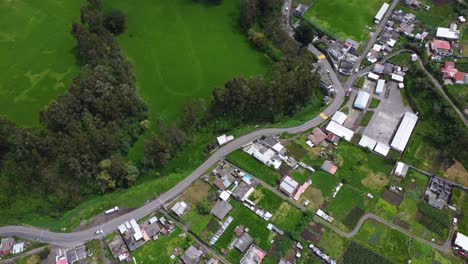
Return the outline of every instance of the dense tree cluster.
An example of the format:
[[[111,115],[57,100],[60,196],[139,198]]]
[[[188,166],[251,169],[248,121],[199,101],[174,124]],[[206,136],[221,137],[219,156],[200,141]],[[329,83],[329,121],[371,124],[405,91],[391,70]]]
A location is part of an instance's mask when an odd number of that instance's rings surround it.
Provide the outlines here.
[[[408,87],[405,91],[408,96],[408,100],[412,108],[419,113],[420,120],[428,120],[432,127],[426,130],[427,135],[427,139],[431,141],[434,145],[444,151],[445,155],[450,158],[454,157],[465,165],[468,160],[468,152],[465,146],[468,144],[468,136],[466,126],[460,121],[458,116],[454,112],[450,105],[446,102],[442,96],[437,93],[430,80],[426,78],[426,74],[419,68],[415,68],[405,80],[409,80]]]
[[[95,0],[81,9],[81,23],[73,24],[72,33],[77,41],[77,51],[82,67],[80,74],[73,80],[67,93],[51,103],[40,115],[42,128],[33,130],[15,127],[11,122],[0,118],[0,187],[2,191],[0,202],[1,206],[9,206],[16,195],[22,195],[26,192],[41,195],[50,203],[43,208],[52,207],[58,211],[72,207],[86,194],[128,186],[134,183],[140,171],[132,165],[125,163],[120,154],[126,153],[133,142],[142,131],[140,122],[146,119],[147,112],[145,104],[137,95],[134,80],[129,63],[124,60],[113,34],[121,33],[125,22],[121,22],[121,14],[104,15],[99,1]]]
[[[226,83],[224,87],[215,89],[213,93],[212,111],[215,116],[222,117],[226,117],[243,121],[263,121],[272,122],[277,121],[277,118],[283,116],[289,116],[295,113],[306,105],[319,89],[319,75],[312,73],[312,58],[308,53],[304,53],[303,55],[275,63],[265,77],[256,77],[248,79],[241,77],[236,78]]]

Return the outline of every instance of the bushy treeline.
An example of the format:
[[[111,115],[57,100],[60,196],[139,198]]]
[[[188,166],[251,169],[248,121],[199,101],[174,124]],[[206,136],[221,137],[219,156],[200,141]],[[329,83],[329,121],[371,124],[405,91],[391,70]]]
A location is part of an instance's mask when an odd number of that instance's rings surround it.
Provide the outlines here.
[[[40,113],[41,128],[37,129],[18,128],[12,123],[4,119],[0,119],[0,159],[1,163],[0,186],[1,191],[0,206],[9,207],[18,196],[31,194],[40,195],[50,204],[44,204],[44,208],[53,208],[57,212],[75,205],[86,194],[106,191],[133,184],[139,172],[135,166],[125,163],[120,154],[126,153],[141,131],[140,122],[146,118],[147,112],[146,106],[136,93],[135,81],[129,64],[122,55],[114,35],[125,29],[125,16],[120,12],[114,11],[104,15],[100,1],[94,0],[81,9],[81,22],[73,24],[72,33],[77,42],[77,54],[83,66],[79,74],[72,82],[67,93],[61,96]]]
[[[442,150],[444,155],[450,158],[454,158],[466,165],[468,158],[468,152],[465,146],[468,144],[468,136],[466,127],[445,99],[438,93],[430,80],[426,76],[422,69],[415,66],[411,71],[407,79],[408,83],[407,87],[404,92],[408,95],[408,100],[412,108],[418,113],[421,120],[430,122],[431,126],[425,133],[427,139]]]

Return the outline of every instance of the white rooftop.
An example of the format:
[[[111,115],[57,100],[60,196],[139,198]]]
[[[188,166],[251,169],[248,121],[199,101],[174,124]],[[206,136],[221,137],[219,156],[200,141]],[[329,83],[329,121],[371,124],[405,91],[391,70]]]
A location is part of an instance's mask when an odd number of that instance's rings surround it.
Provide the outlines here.
[[[381,20],[387,11],[389,7],[389,4],[387,3],[383,3],[383,4],[378,12],[375,17],[375,20],[377,20],[377,22]]]
[[[391,143],[391,147],[401,152],[403,152],[407,144],[418,119],[418,116],[412,113],[408,112],[406,112],[396,133]]]
[[[336,122],[337,123],[341,125],[343,125],[343,124],[347,118],[347,115],[342,112],[338,111],[336,111],[331,120]]]
[[[462,248],[464,249],[462,250],[468,251],[468,237],[465,235],[459,232],[457,232],[456,237],[454,244]]]
[[[363,135],[363,136],[360,140],[358,144],[363,147],[366,147],[370,149],[371,150],[373,150],[377,143],[377,141],[367,136]]]
[[[370,94],[364,91],[360,91],[357,96],[354,103],[354,107],[362,110],[366,108],[367,105],[370,98]]]
[[[280,143],[279,142],[277,143],[273,146],[273,149],[277,152],[281,152],[284,148],[284,146]]]
[[[395,174],[397,175],[401,175],[405,166],[405,164],[401,162],[397,162],[395,170]]]
[[[370,79],[376,81],[379,79],[379,75],[375,74],[376,73],[369,72],[368,77]]]
[[[404,77],[400,75],[393,73],[391,77],[393,81],[399,82],[403,82],[404,81]]]
[[[354,132],[351,130],[333,121],[332,121],[327,125],[326,130],[334,134],[339,137],[343,138],[348,141],[352,141],[351,140],[354,135]]]
[[[379,79],[377,83],[377,85],[375,91],[376,94],[380,95],[383,91],[385,84],[385,80],[381,79]]]
[[[279,188],[290,195],[292,195],[296,189],[299,185],[300,184],[289,176],[285,176],[283,180],[280,184]]]
[[[438,27],[437,30],[436,36],[440,38],[443,38],[453,40],[457,40],[459,39],[460,31],[458,30],[452,30],[449,28]]]
[[[129,221],[131,222],[130,223],[134,231],[134,239],[137,241],[143,238],[143,237],[140,227],[136,221],[137,220],[133,219]]]
[[[375,152],[380,154],[384,156],[388,156],[387,155],[390,149],[390,147],[383,143],[380,142],[379,141],[374,149]]]
[[[16,254],[20,253],[24,251],[24,242],[22,242],[14,244],[12,251],[12,254]]]
[[[226,191],[222,191],[220,195],[220,199],[224,201],[227,201],[229,198],[231,194],[230,193]]]

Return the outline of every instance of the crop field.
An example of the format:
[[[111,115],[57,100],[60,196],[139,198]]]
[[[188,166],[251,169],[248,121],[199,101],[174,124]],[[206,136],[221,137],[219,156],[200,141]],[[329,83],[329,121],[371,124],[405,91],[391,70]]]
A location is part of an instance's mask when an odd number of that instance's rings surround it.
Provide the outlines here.
[[[321,0],[317,0],[304,15],[305,19],[323,31],[339,39],[344,40],[349,37],[359,42],[363,42],[367,37],[367,33],[366,26],[372,26],[374,17],[384,2],[384,0],[374,0],[370,1],[366,0],[337,0],[333,1]]]
[[[39,112],[52,100],[65,93],[73,77],[77,75],[79,68],[74,52],[75,41],[70,33],[72,22],[79,19],[79,8],[87,1],[81,0],[46,0],[42,1],[0,1],[0,56],[2,60],[0,67],[0,115],[4,115],[21,126],[37,126],[39,122]]]
[[[327,251],[325,252],[336,260],[340,259],[345,251],[349,244],[349,240],[339,235],[333,231],[327,228],[325,232],[322,236],[317,246]]]
[[[381,256],[370,250],[354,242],[353,241],[347,249],[343,258],[343,263],[348,264],[372,264],[376,263],[385,264],[391,264],[391,262]]]
[[[343,221],[346,216],[357,206],[363,208],[365,208],[367,202],[365,199],[365,194],[358,191],[347,185],[343,185],[336,197],[332,199],[330,203],[326,209],[337,221]]]
[[[343,224],[350,229],[353,229],[356,225],[365,212],[364,210],[357,206],[353,208],[346,216],[343,221]]]

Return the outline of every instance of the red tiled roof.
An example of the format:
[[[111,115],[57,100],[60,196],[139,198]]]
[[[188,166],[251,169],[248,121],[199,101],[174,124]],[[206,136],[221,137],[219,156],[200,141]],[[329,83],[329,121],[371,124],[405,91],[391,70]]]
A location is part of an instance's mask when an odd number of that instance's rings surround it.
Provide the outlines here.
[[[464,80],[466,73],[462,72],[457,72],[454,77],[454,78],[456,82],[460,81],[464,81]]]
[[[455,63],[452,61],[446,61],[444,67],[446,69],[455,69]]]
[[[450,42],[436,39],[433,39],[431,44],[433,49],[443,49],[450,50],[451,48]]]

